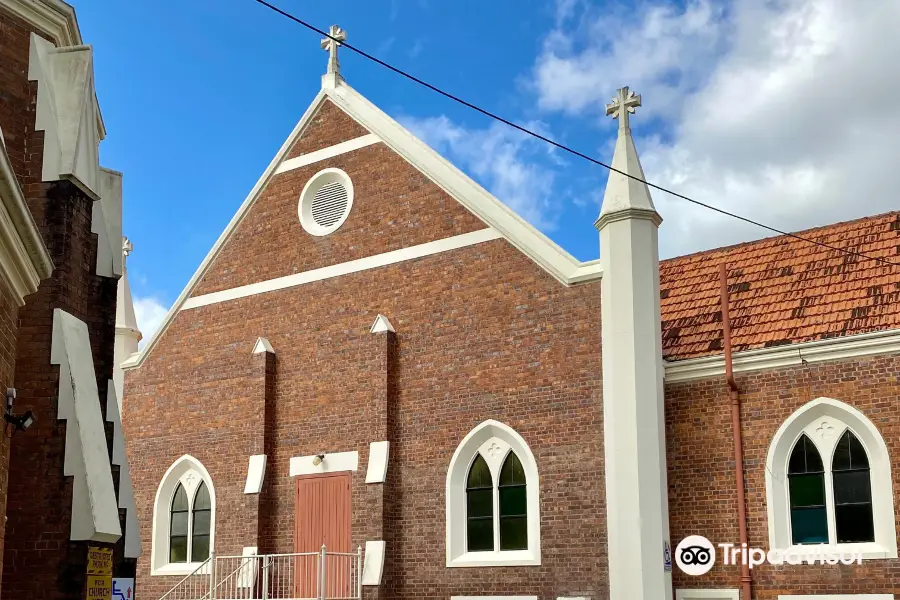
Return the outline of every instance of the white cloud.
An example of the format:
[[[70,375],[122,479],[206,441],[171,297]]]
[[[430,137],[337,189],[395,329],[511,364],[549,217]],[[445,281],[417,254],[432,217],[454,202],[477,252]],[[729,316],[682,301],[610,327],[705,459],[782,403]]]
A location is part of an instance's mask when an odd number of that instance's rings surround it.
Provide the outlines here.
[[[534,226],[549,232],[555,228],[561,204],[554,192],[555,173],[553,167],[560,163],[554,152],[543,143],[502,123],[494,122],[486,129],[469,129],[453,123],[447,116],[427,118],[401,117],[402,124],[426,143],[452,160],[467,173],[475,177],[493,194]],[[522,125],[533,130],[544,131],[543,125],[537,121]]]
[[[155,297],[150,296],[148,297],[135,297],[134,302],[135,316],[137,321],[138,327],[142,334],[141,347],[152,337],[159,328],[168,311],[167,307]]]
[[[561,0],[564,11],[559,26],[550,33],[535,66],[533,80],[540,108],[594,119],[617,87],[628,83],[643,95],[644,105],[635,119],[660,116],[672,135],[637,140],[648,179],[697,199],[786,230],[795,230],[897,209],[900,172],[895,163],[900,151],[900,78],[892,76],[900,50],[900,3],[875,0],[786,0],[775,2],[736,0],[718,12],[706,2],[692,1],[683,9],[657,4],[645,9],[638,18],[609,17]],[[665,221],[661,230],[661,253],[672,255],[765,236],[769,233],[656,191],[653,197]],[[571,42],[562,35],[574,27],[578,33]]]

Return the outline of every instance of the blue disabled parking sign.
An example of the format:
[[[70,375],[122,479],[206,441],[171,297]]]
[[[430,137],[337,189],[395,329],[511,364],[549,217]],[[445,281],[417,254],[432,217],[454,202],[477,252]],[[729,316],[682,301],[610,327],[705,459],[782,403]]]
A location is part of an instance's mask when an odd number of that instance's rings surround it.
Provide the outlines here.
[[[672,571],[672,566],[671,551],[670,544],[668,540],[664,540],[664,569],[667,573]]]
[[[112,600],[134,600],[134,578],[114,578],[112,581]]]

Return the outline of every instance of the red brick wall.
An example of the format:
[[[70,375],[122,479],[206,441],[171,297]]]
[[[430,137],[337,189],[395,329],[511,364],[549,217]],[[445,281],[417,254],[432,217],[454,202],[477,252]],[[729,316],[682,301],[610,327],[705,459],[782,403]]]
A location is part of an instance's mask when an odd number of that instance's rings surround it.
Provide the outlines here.
[[[242,494],[250,451],[245,419],[260,398],[259,385],[247,386],[246,365],[257,336],[268,337],[276,352],[274,398],[266,441],[268,465],[260,508],[261,552],[291,552],[294,515],[293,483],[289,475],[289,457],[352,450],[360,452],[360,469],[352,476],[353,546],[383,534],[388,544],[383,597],[448,597],[455,594],[516,594],[605,596],[606,576],[603,483],[599,284],[565,288],[505,241],[494,241],[417,260],[180,313],[141,368],[126,375],[125,423],[145,550],[138,567],[138,588],[153,598],[179,579],[148,576],[153,498],[165,470],[186,452],[202,461],[213,478],[217,495],[216,552],[237,554],[246,544],[248,498]],[[486,227],[380,144],[278,176],[242,224],[195,295],[434,240]],[[485,419],[496,419],[516,429],[532,447],[541,477],[542,566],[451,570],[446,567],[444,486],[450,457],[467,432]],[[304,233],[297,218],[297,199],[309,175],[332,165],[346,169],[357,192],[350,218],[336,233],[319,239]],[[385,430],[392,446],[386,485],[364,483],[370,442],[383,439]],[[307,152],[357,134],[337,135],[326,119],[308,132]],[[368,331],[378,312],[388,316],[398,332],[394,343]]]
[[[830,397],[854,406],[869,418],[881,432],[893,461],[892,479],[895,492],[895,511],[900,511],[896,493],[900,486],[900,394],[897,378],[900,364],[895,356],[879,356],[736,375],[741,392],[749,546],[769,549],[766,506],[765,463],[769,445],[779,426],[797,409],[816,397]],[[703,535],[715,543],[739,543],[735,490],[731,419],[724,378],[667,385],[667,437],[672,545],[691,534]],[[776,600],[779,594],[900,593],[900,567],[895,560],[865,560],[861,566],[784,565],[755,567],[752,572],[755,600]],[[740,567],[718,565],[702,577],[688,577],[675,570],[675,588],[740,587]]]
[[[5,410],[5,392],[8,387],[14,387],[14,375],[17,329],[18,303],[10,284],[0,275],[0,399],[1,405]],[[6,508],[8,483],[9,439],[4,435],[0,440],[0,515],[6,515]],[[0,561],[2,561],[6,526],[5,519],[0,519]]]

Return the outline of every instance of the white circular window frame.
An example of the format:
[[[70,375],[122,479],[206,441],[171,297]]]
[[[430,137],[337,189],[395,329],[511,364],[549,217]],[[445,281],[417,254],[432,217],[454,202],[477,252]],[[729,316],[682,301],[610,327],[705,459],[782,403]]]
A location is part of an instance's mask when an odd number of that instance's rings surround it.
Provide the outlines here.
[[[354,189],[351,179],[343,170],[336,168],[328,168],[320,171],[310,178],[302,190],[298,206],[298,214],[301,224],[305,231],[314,236],[324,236],[332,233],[341,227],[348,217],[352,209],[354,197]],[[340,183],[346,188],[348,197],[346,209],[341,217],[332,225],[324,227],[315,222],[312,215],[312,202],[317,192],[325,185],[336,182]]]

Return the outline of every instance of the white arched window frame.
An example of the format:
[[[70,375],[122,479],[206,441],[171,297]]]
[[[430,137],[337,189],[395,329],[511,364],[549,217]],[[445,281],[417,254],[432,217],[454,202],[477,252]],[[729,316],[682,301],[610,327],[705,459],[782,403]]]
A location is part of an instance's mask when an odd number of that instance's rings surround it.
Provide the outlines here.
[[[205,483],[210,499],[210,525],[209,542],[210,554],[214,548],[215,532],[216,503],[215,490],[209,473],[200,461],[189,455],[184,455],[173,463],[165,473],[157,490],[154,503],[153,512],[151,552],[151,575],[188,575],[201,566],[202,561],[194,561],[175,563],[170,563],[170,530],[171,508],[175,492],[179,484],[183,486],[188,498],[189,515],[193,513],[193,506],[200,484]],[[189,532],[188,547],[190,548],[190,536]]]
[[[454,453],[449,466],[446,483],[446,554],[448,567],[510,566],[540,565],[540,553],[539,478],[535,459],[527,443],[516,431],[500,422],[488,420],[475,427],[461,442]],[[503,551],[499,549],[499,501],[498,482],[503,463],[510,452],[514,452],[521,462],[526,478],[527,533],[528,547],[524,550],[509,550]],[[466,486],[469,470],[479,453],[485,459],[492,475],[494,491],[494,551],[467,552],[467,509]]]
[[[890,457],[885,442],[876,427],[857,409],[840,401],[829,398],[816,398],[800,408],[783,423],[773,438],[767,455],[766,472],[767,511],[770,549],[786,550],[794,548],[802,552],[801,548],[792,544],[789,490],[787,473],[790,455],[799,438],[805,434],[820,453],[825,471],[825,494],[829,541],[825,546],[825,552],[847,552],[860,553],[864,559],[898,558]],[[869,460],[875,542],[855,543],[836,543],[832,461],[838,440],[848,428],[856,436],[865,448]]]

